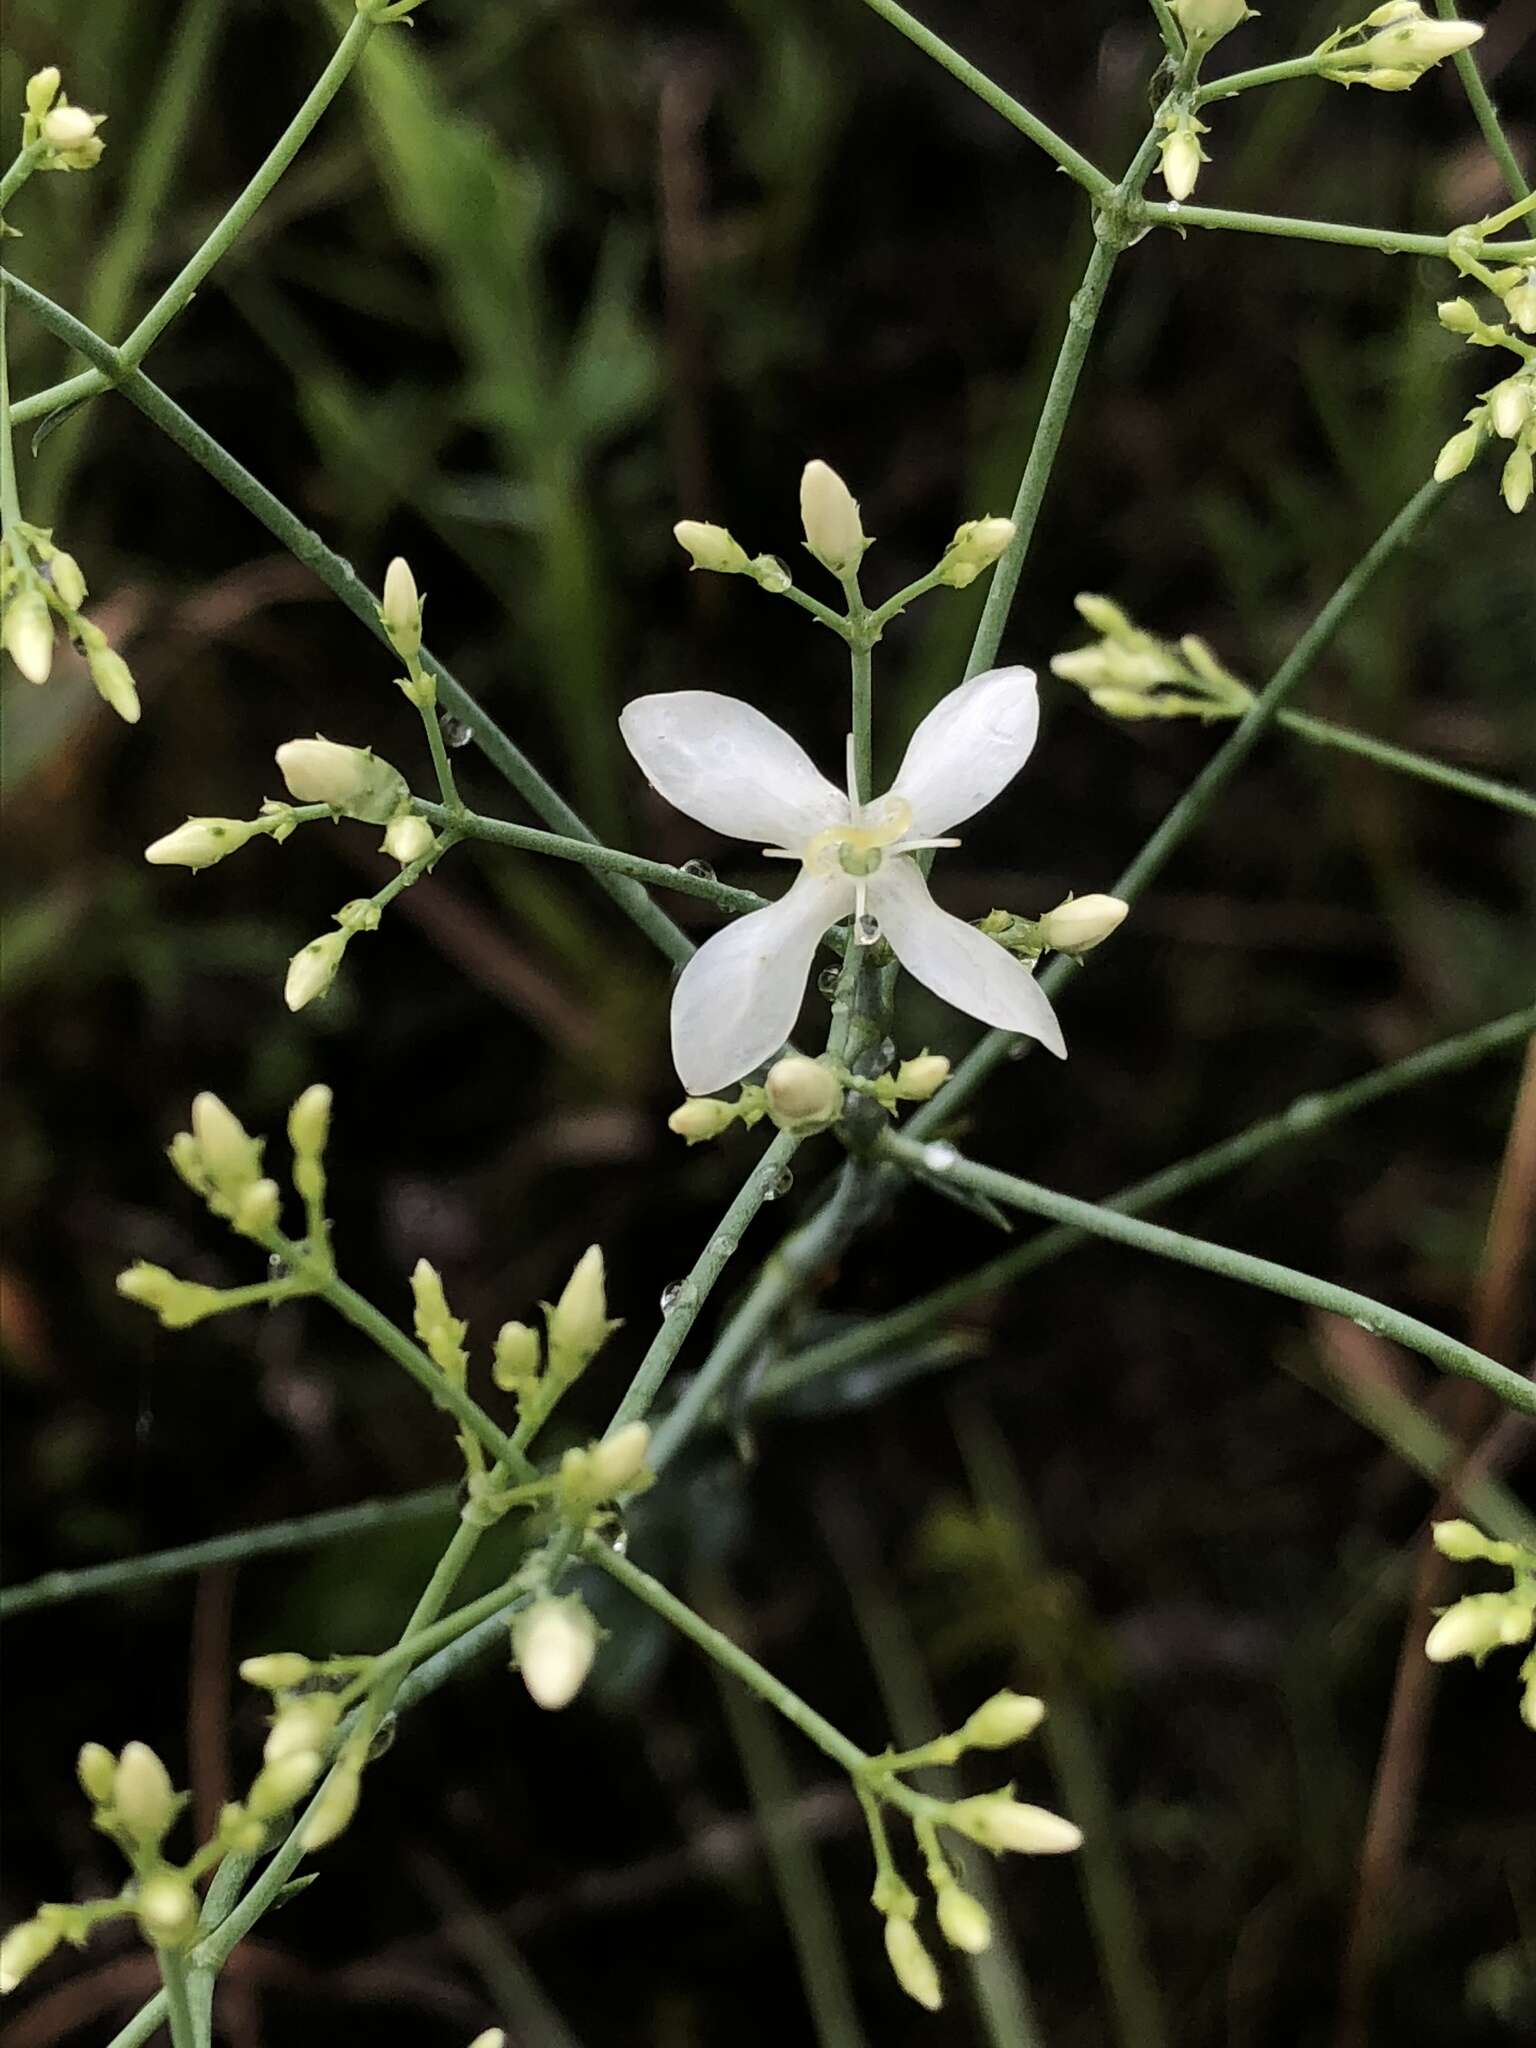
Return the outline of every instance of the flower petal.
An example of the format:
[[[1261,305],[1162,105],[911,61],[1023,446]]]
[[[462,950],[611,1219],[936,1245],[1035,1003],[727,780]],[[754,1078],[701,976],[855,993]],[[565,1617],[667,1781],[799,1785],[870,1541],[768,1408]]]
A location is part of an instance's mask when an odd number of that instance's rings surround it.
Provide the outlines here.
[[[644,696],[629,703],[619,719],[622,736],[651,785],[671,804],[715,831],[761,844],[798,847],[821,830],[848,819],[847,795],[823,777],[798,743],[752,705],[718,693],[692,690]]]
[[[711,937],[686,965],[674,991],[671,1019],[673,1057],[682,1085],[692,1095],[708,1094],[738,1079],[778,1052],[793,1030],[821,934],[853,905],[854,885],[843,873],[814,876],[804,871],[779,902],[745,916]]]
[[[879,920],[882,932],[903,967],[918,981],[958,1009],[990,1025],[1035,1039],[1060,1058],[1067,1055],[1056,1013],[1032,973],[998,943],[933,903],[923,876],[910,858],[887,859],[868,885],[868,906]]]
[[[891,791],[913,807],[912,835],[926,837],[942,834],[992,801],[1022,768],[1033,747],[1039,722],[1035,672],[1021,666],[979,673],[943,698],[915,729]]]

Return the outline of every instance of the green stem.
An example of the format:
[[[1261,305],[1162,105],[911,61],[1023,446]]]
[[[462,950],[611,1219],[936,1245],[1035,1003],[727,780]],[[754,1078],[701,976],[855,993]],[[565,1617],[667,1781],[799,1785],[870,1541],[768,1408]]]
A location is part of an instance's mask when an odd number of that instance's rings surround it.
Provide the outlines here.
[[[1530,818],[1536,818],[1536,795],[1396,746],[1324,720],[1315,719],[1295,711],[1282,710],[1276,722],[1312,742],[1369,759],[1376,764],[1442,786]]]
[[[22,518],[15,462],[10,398],[6,314],[9,293],[7,280],[0,273],[0,538],[7,536],[20,524]]]
[[[1107,1197],[1104,1207],[1137,1216],[1229,1175],[1276,1147],[1306,1139],[1370,1105],[1425,1082],[1465,1070],[1495,1053],[1517,1049],[1536,1031],[1536,1005],[1439,1043],[1333,1090],[1299,1096],[1287,1109]],[[1092,1234],[1078,1227],[1055,1228],[898,1310],[792,1356],[765,1375],[759,1395],[766,1404],[865,1357],[877,1357],[911,1341],[976,1298],[1012,1284],[1090,1240]]]
[[[1196,107],[1235,96],[1245,91],[1317,76],[1321,59],[1313,52],[1303,56],[1230,74],[1207,82],[1200,86],[1195,96]]]
[[[863,0],[865,4],[1049,156],[1097,200],[1105,199],[1113,189],[1113,181],[986,75],[894,0]]]
[[[1148,0],[1169,57],[1176,65],[1183,61],[1185,53],[1185,42],[1181,29],[1172,14],[1166,0]]]
[[[8,203],[28,180],[44,150],[45,145],[40,141],[20,150],[0,180],[0,215]]]
[[[665,888],[712,903],[733,915],[763,908],[767,899],[751,891],[734,888],[709,877],[601,845],[592,840],[570,837],[465,810],[455,813],[447,805],[414,799],[413,808],[437,825],[453,827],[464,837],[577,863],[601,874],[625,876],[655,888]]]
[[[12,277],[16,297],[46,327],[88,359],[110,368],[121,393],[239,502],[333,593],[384,645],[390,644],[379,616],[379,601],[341,558],[140,370],[116,376],[114,349],[40,292]],[[474,741],[491,764],[549,825],[575,838],[595,843],[593,834],[486,711],[441,662],[423,648],[421,662],[436,678],[440,701],[470,727]],[[651,901],[645,890],[626,876],[598,870],[599,881],[635,924],[673,961],[685,961],[693,951],[691,940]]]
[[[884,1156],[916,1173],[941,1175],[948,1182],[987,1196],[1005,1206],[1066,1223],[1142,1251],[1211,1272],[1353,1320],[1417,1353],[1440,1369],[1475,1381],[1516,1411],[1536,1416],[1536,1385],[1473,1348],[1404,1313],[1360,1293],[1266,1259],[1176,1232],[969,1161],[945,1147],[940,1161],[930,1155],[936,1149],[888,1131],[878,1147]]]
[[[872,637],[869,628],[869,616],[864,605],[856,568],[842,580],[848,607],[850,666],[850,709],[853,750],[854,797],[862,805],[871,802],[873,794],[872,713]]]
[[[1423,256],[1451,261],[1451,238],[1348,224],[1195,205],[1184,202],[1156,202],[1140,200],[1131,207],[1132,218],[1140,223],[1167,227],[1216,229],[1373,250],[1386,255]],[[1529,262],[1536,254],[1536,241],[1485,243],[1485,253],[1500,262]]]
[[[1498,115],[1471,49],[1462,49],[1455,52],[1453,60],[1475,119],[1513,197],[1522,200],[1529,195],[1530,187],[1503,131]],[[1457,20],[1457,0],[1436,0],[1437,11],[1443,20]]]
[[[609,1424],[609,1432],[648,1415],[678,1353],[729,1259],[736,1253],[745,1232],[794,1157],[801,1140],[790,1133],[779,1132],[756,1164],[693,1264],[674,1305],[666,1313]]]
[[[164,1988],[172,2048],[199,2048],[189,1998],[186,1962],[181,1953],[168,1949],[157,1949],[156,1954]]]
[[[845,640],[849,637],[849,627],[846,619],[796,585],[792,583],[777,594],[792,601],[823,625]]]
[[[461,827],[465,816],[465,807],[459,794],[442,727],[441,719],[435,709],[435,691],[433,704],[419,706],[446,820]]]

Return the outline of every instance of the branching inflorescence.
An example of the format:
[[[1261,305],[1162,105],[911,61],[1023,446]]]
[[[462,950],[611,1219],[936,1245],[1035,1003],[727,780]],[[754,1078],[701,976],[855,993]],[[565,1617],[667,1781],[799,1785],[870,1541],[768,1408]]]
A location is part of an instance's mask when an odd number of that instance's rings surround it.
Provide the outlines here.
[[[865,2],[1052,159],[1087,195],[1097,231],[1011,514],[968,519],[924,576],[873,605],[860,582],[869,540],[853,493],[824,461],[808,463],[800,485],[804,546],[841,593],[836,606],[801,588],[782,558],[748,551],[723,527],[684,518],[674,532],[694,565],[793,604],[846,648],[851,694],[845,787],[836,787],[756,708],[703,691],[640,699],[624,713],[623,736],[651,783],[693,817],[800,865],[793,887],[773,905],[693,864],[675,868],[601,843],[423,644],[423,601],[407,562],[391,562],[379,597],[143,374],[142,359],[272,191],[379,28],[407,20],[421,0],[357,0],[355,17],[308,99],[250,183],[133,332],[114,346],[18,279],[0,280],[0,640],[26,680],[47,681],[59,618],[106,701],[129,722],[140,714],[130,672],[81,611],[86,582],[76,561],[22,513],[12,428],[118,388],[308,563],[393,651],[424,729],[431,795],[365,744],[299,736],[276,751],[285,791],[247,818],[192,817],[146,849],[151,864],[203,870],[261,838],[280,846],[320,821],[379,829],[399,872],[293,955],[283,993],[292,1010],[325,997],[355,936],[377,931],[388,905],[466,839],[584,865],[684,972],[674,996],[673,1055],[688,1098],[669,1123],[690,1146],[769,1119],[777,1132],[664,1310],[603,1435],[540,1458],[542,1432],[614,1336],[600,1249],[588,1250],[541,1322],[505,1321],[487,1359],[511,1426],[475,1396],[470,1333],[425,1259],[411,1272],[412,1333],[351,1289],[336,1270],[326,1192],[330,1091],[312,1086],[294,1104],[288,1128],[301,1232],[284,1232],[285,1194],[232,1110],[204,1093],[169,1151],[173,1166],[216,1217],[266,1255],[264,1278],[216,1289],[140,1261],[118,1285],[173,1330],[250,1307],[312,1298],[336,1312],[410,1376],[455,1423],[465,1474],[458,1526],[395,1645],[353,1656],[274,1650],[241,1666],[272,1703],[269,1735],[247,1790],[184,1861],[165,1852],[184,1800],[148,1745],[83,1749],[77,1771],[97,1825],[123,1852],[129,1876],[110,1899],[42,1907],[0,1947],[0,1989],[109,1917],[132,1917],[159,1957],[165,1988],[119,2041],[144,2040],[164,2016],[177,2048],[206,2048],[213,1982],[237,1943],[286,1892],[301,1861],[347,1828],[389,1717],[500,1634],[538,1705],[560,1710],[579,1694],[602,1640],[575,1575],[600,1570],[769,1703],[847,1774],[868,1827],[887,1954],[900,1987],[929,2009],[943,1996],[890,1828],[909,1827],[945,1942],[968,1955],[987,1948],[990,1919],[953,1864],[953,1838],[995,1852],[1064,1853],[1081,1841],[1076,1825],[1001,1788],[943,1800],[909,1784],[912,1772],[1024,1741],[1046,1712],[1037,1698],[998,1692],[954,1732],[902,1752],[867,1753],[625,1554],[615,1538],[623,1505],[653,1483],[794,1296],[912,1181],[995,1216],[1000,1204],[1056,1220],[1044,1257],[1092,1233],[1352,1316],[1530,1412],[1530,1385],[1469,1346],[1343,1287],[1140,1221],[1134,1211],[1389,1092],[1368,1079],[1304,1119],[1293,1111],[1104,1204],[1083,1203],[963,1159],[943,1128],[1009,1051],[1066,1047],[1049,997],[1120,926],[1132,898],[1200,819],[1270,724],[1530,817],[1530,794],[1293,711],[1285,702],[1376,574],[1491,440],[1509,443],[1500,489],[1514,513],[1530,501],[1536,434],[1536,243],[1509,235],[1533,205],[1468,53],[1481,28],[1394,0],[1302,55],[1206,81],[1205,59],[1253,15],[1242,0],[1151,0],[1165,52],[1154,120],[1122,179],[1111,178],[892,0]],[[1235,729],[1113,890],[964,924],[929,897],[931,854],[1021,768],[1036,735],[1035,675],[993,663],[1114,266],[1153,226],[1220,228],[1440,258],[1497,302],[1496,320],[1458,296],[1438,309],[1449,331],[1518,363],[1483,393],[1417,493],[1259,693],[1195,636],[1159,640],[1102,595],[1077,600],[1096,642],[1056,656],[1051,669],[1114,719],[1194,717]],[[1306,78],[1400,93],[1452,58],[1513,194],[1508,208],[1444,236],[1191,207],[1216,109],[1247,91]],[[872,783],[875,648],[911,605],[993,574],[965,677],[917,728],[891,790],[877,800]],[[653,1437],[650,1416],[715,1283],[802,1144],[826,1134],[843,1155],[830,1193],[769,1260]],[[1468,1595],[1440,1618],[1425,1647],[1437,1662],[1530,1638],[1536,1569],[1530,1549],[1452,1521],[1436,1534],[1445,1554],[1510,1570],[1509,1591]],[[20,152],[0,184],[4,207],[35,172],[89,169],[101,156],[100,117],[69,105],[51,68],[28,82]],[[993,1028],[959,1070],[924,1046],[898,1051],[899,968]],[[13,403],[3,342],[8,299],[86,357],[87,371]],[[539,827],[470,810],[460,795],[449,749],[472,738],[544,821]],[[524,1539],[517,1570],[488,1594],[454,1609],[453,1593],[486,1528],[514,1517]],[[1527,1012],[1423,1056],[1397,1087],[1520,1041]],[[655,887],[698,897],[732,920],[697,953],[648,895]],[[809,1055],[791,1045],[808,974],[825,950],[826,1045]],[[858,1356],[858,1342],[799,1366],[800,1379]],[[1527,1722],[1536,1688],[1529,1656],[1521,1669]],[[1169,200],[1144,196],[1155,165]]]

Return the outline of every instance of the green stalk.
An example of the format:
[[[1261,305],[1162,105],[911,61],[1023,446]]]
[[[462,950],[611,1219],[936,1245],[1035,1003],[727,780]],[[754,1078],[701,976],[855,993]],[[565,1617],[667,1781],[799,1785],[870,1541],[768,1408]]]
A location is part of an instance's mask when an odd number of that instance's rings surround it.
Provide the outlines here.
[[[1197,107],[1233,97],[1246,91],[1318,76],[1320,59],[1315,51],[1299,57],[1234,73],[1208,81],[1199,87],[1195,97]]]
[[[189,1997],[185,1960],[179,1952],[162,1948],[155,1951],[163,1983],[172,2048],[199,2048]]]
[[[857,803],[868,804],[873,796],[872,681],[872,646],[869,617],[860,592],[857,569],[843,579],[848,606],[850,666],[850,709],[853,750],[854,793]]]
[[[1529,195],[1530,187],[1503,131],[1498,115],[1471,49],[1455,51],[1453,60],[1470,106],[1489,149],[1498,165],[1513,198],[1522,199]],[[1436,0],[1437,11],[1443,20],[1458,20],[1457,0]]]
[[[1182,32],[1169,7],[1168,0],[1148,0],[1169,57],[1176,64],[1181,62],[1185,54],[1185,42]]]
[[[1371,250],[1385,255],[1430,257],[1451,261],[1451,238],[1348,224],[1211,207],[1183,202],[1155,202],[1140,200],[1131,209],[1133,218],[1141,223],[1167,227],[1216,229]],[[1485,254],[1501,262],[1527,262],[1536,256],[1536,241],[1493,242],[1484,245]]]
[[[0,180],[0,212],[29,179],[46,146],[40,140],[30,146],[20,150]]]
[[[1536,818],[1536,795],[1326,721],[1315,719],[1295,711],[1282,710],[1276,722],[1314,743],[1365,758],[1380,766],[1442,786],[1526,817]]]
[[[1223,1276],[1352,1320],[1403,1345],[1446,1372],[1474,1380],[1517,1412],[1536,1415],[1536,1385],[1475,1349],[1406,1314],[1361,1293],[1274,1262],[1151,1224],[964,1159],[950,1147],[926,1147],[910,1138],[887,1132],[878,1146],[882,1155],[918,1174],[931,1174],[1021,1211],[1070,1224],[1130,1247]]]
[[[7,279],[0,273],[0,537],[8,535],[21,524],[22,519],[15,463],[9,381],[6,315],[9,290]]]

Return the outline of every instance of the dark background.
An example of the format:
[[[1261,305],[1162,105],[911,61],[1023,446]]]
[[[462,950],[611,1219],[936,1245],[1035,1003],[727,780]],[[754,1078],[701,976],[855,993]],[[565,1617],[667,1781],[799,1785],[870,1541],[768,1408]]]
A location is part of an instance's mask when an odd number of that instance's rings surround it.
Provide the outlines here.
[[[274,198],[151,358],[151,373],[372,581],[404,550],[429,594],[428,640],[607,838],[756,885],[768,870],[652,800],[616,740],[616,711],[645,689],[718,686],[762,704],[831,763],[845,727],[845,676],[827,636],[745,584],[688,575],[668,531],[679,514],[727,520],[749,547],[797,556],[796,477],[809,454],[833,460],[863,499],[876,595],[922,571],[962,516],[1007,509],[1089,239],[1085,207],[1023,139],[853,0],[602,6],[429,0],[414,32],[383,32]],[[169,1334],[113,1296],[113,1274],[137,1255],[217,1283],[252,1275],[160,1156],[203,1085],[266,1131],[310,1080],[335,1087],[334,1199],[343,1272],[402,1320],[409,1263],[436,1259],[482,1350],[600,1239],[623,1330],[577,1397],[573,1423],[599,1425],[762,1134],[687,1153],[667,1133],[666,968],[580,872],[466,845],[353,947],[332,997],[292,1018],[279,999],[285,957],[389,873],[367,828],[310,831],[197,876],[145,867],[138,850],[190,811],[249,815],[277,786],[273,746],[317,727],[430,776],[389,659],[317,584],[124,402],[103,398],[21,461],[24,505],[78,555],[146,702],[138,729],[114,721],[66,661],[44,693],[7,679],[4,1245],[8,1581],[453,1478],[453,1444],[415,1390],[325,1313],[299,1308]],[[1173,2044],[1340,2044],[1340,1957],[1427,1488],[1347,1407],[1375,1388],[1436,1401],[1428,1372],[1354,1327],[1105,1245],[969,1310],[974,1356],[905,1385],[899,1357],[814,1406],[715,1431],[634,1533],[635,1551],[870,1747],[893,1725],[874,1672],[933,1685],[946,1726],[1004,1681],[1047,1690],[1089,1742],[1078,1767],[1110,1802]],[[238,1953],[222,2010],[228,2041],[456,2044],[500,2018],[517,2042],[694,2048],[814,2039],[737,1744],[772,1778],[761,1732],[729,1726],[706,1667],[609,1600],[610,1641],[586,1699],[553,1720],[494,1659],[410,1716],[314,1888]],[[1095,1198],[1290,1102],[1530,999],[1533,835],[1512,817],[1274,738],[1063,1002],[1072,1061],[1005,1067],[967,1122],[980,1156]],[[1269,239],[1156,234],[1121,262],[1002,650],[1037,666],[1079,638],[1072,593],[1109,591],[1155,631],[1201,633],[1257,682],[1426,473],[1486,376],[1432,316],[1448,267]],[[207,1813],[254,1768],[261,1717],[232,1663],[257,1648],[373,1648],[394,1636],[450,1526],[443,1520],[10,1622],[4,1919],[119,1882],[71,1779],[80,1741],[152,1740]],[[13,0],[4,106],[44,61],[111,124],[95,173],[35,180],[16,209],[15,267],[108,332],[123,333],[251,175],[335,40],[320,7]],[[1376,1108],[1175,1206],[1169,1221],[1338,1279],[1464,1333],[1518,1077],[1509,1057]],[[1530,1749],[1508,1655],[1443,1677],[1417,1817],[1398,1865],[1368,2039],[1418,2048],[1512,2042],[1532,2013]],[[1357,613],[1306,688],[1304,707],[1514,781],[1536,764],[1531,540],[1481,463]],[[1401,97],[1300,84],[1215,111],[1201,201],[1446,231],[1501,200],[1450,67]],[[1035,760],[943,871],[945,902],[973,916],[1107,886],[1218,742],[1193,724],[1117,727],[1051,684]],[[1035,7],[933,3],[930,21],[1104,166],[1123,166],[1145,124],[1156,32],[1136,0]],[[906,2003],[887,1975],[857,1810],[818,1756],[785,1732],[794,1838],[814,1844],[870,2041],[984,2042],[957,1963],[939,2021]],[[1007,1928],[1052,2048],[1118,2039],[1073,1867],[1014,1862],[999,1870]],[[906,1300],[1000,1248],[978,1220],[916,1191],[816,1289],[782,1346]],[[110,1929],[15,2001],[14,2042],[104,2042],[153,1982],[147,1957]],[[876,674],[881,758],[959,673],[985,587],[934,597],[887,636]],[[1531,161],[1531,16],[1505,0],[1479,53]],[[754,1231],[683,1363],[836,1163],[822,1140]],[[1340,15],[1276,2],[1211,67],[1245,67],[1307,49]],[[973,1027],[906,987],[900,1039],[959,1055]],[[12,388],[32,391],[76,366],[15,314]],[[183,109],[155,103],[178,38],[209,26],[213,51]],[[472,802],[525,815],[470,749],[455,757]],[[145,151],[177,145],[166,203],[143,212]],[[1019,1761],[1022,1796],[1073,1805],[1036,1750]],[[527,1973],[570,2030],[519,2005]]]

